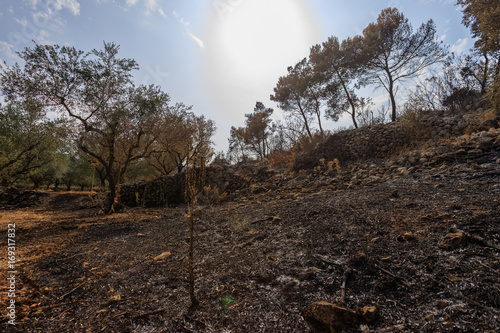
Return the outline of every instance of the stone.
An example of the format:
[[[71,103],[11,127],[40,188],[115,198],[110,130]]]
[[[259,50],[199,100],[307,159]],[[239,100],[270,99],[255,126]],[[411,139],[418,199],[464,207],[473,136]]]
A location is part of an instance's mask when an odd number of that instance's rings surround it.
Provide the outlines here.
[[[469,121],[463,118],[458,122],[457,126],[460,131],[463,131],[468,125],[469,127]]]
[[[499,121],[495,118],[496,119],[491,119],[487,120],[480,124],[479,129],[481,131],[487,131],[493,128],[494,129],[499,127]]]
[[[357,314],[366,322],[370,324],[377,320],[378,310],[375,306],[366,306],[357,310]]]
[[[413,233],[411,232],[407,232],[403,234],[404,239],[408,241],[415,239],[415,237]]]
[[[442,309],[446,308],[449,304],[448,301],[444,300],[438,300],[436,304],[436,308],[438,309]]]
[[[459,232],[455,233],[450,233],[445,236],[441,242],[440,242],[438,247],[441,249],[447,250],[451,250],[457,248],[461,245],[467,241],[467,236],[462,232]]]
[[[305,310],[304,315],[305,319],[312,324],[328,330],[332,333],[339,333],[343,331],[357,326],[359,322],[356,311],[348,309],[324,301],[320,301],[312,304]]]
[[[163,253],[155,257],[153,260],[156,262],[160,261],[167,258],[171,256],[171,252],[169,251],[165,252],[163,252]]]
[[[353,256],[351,262],[352,264],[358,266],[363,264],[367,261],[368,257],[365,253],[361,252]]]
[[[404,234],[400,235],[397,239],[397,240],[402,242],[403,241],[410,241],[416,238],[412,232],[405,232]]]

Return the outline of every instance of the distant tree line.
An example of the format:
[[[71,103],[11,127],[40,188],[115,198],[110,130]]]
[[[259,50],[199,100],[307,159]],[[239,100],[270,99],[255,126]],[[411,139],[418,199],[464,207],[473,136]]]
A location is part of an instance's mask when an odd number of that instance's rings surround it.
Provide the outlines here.
[[[1,123],[0,128],[0,174],[2,184],[6,185],[30,180],[36,188],[44,184],[53,184],[57,189],[62,183],[69,189],[74,185],[84,188],[90,186],[94,178],[107,187],[109,193],[106,203],[106,209],[112,211],[116,202],[119,185],[127,180],[156,176],[181,170],[189,158],[189,154],[200,153],[209,158],[212,154],[212,138],[216,129],[214,122],[202,116],[197,116],[184,104],[171,105],[169,95],[156,86],[135,86],[132,81],[132,71],[137,70],[139,65],[133,60],[118,57],[119,47],[112,43],[104,43],[104,48],[85,53],[74,48],[38,44],[19,53],[24,65],[17,64],[7,69],[0,77],[0,86],[5,100],[0,106]]]
[[[246,127],[231,128],[228,156],[232,161],[242,161],[252,157],[262,160],[270,154],[303,144],[324,136],[326,132],[322,124],[322,117],[335,121],[345,114],[352,118],[352,127],[369,126],[385,122],[388,114],[391,121],[396,121],[401,114],[413,110],[456,110],[485,99],[500,115],[500,2],[487,0],[460,0],[456,3],[464,10],[463,23],[471,29],[472,35],[476,40],[474,49],[464,57],[449,53],[449,48],[439,41],[434,23],[431,19],[415,30],[404,15],[395,8],[382,9],[376,21],[367,25],[362,34],[341,41],[335,35],[322,43],[311,47],[309,56],[288,69],[288,73],[279,78],[271,98],[284,113],[284,121],[272,122],[270,117],[273,111],[258,101],[253,114],[246,114]],[[370,98],[359,96],[360,88],[369,86],[383,89],[388,95],[389,107],[373,110],[374,104]],[[403,83],[411,83],[406,102],[400,104],[395,96]]]

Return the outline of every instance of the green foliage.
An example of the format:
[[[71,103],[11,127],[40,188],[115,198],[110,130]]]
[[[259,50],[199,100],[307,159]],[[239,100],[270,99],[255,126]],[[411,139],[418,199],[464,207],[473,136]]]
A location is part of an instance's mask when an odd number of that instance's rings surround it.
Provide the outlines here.
[[[47,119],[44,113],[38,104],[32,101],[27,101],[23,103],[16,103],[12,102],[6,105],[0,105],[0,176],[2,184],[6,185],[14,183],[22,178],[27,178],[31,174],[34,176],[41,173],[40,169],[49,164],[56,150],[59,145],[65,124],[61,121],[51,121]]]
[[[231,307],[233,304],[233,303],[237,302],[233,297],[232,295],[228,293],[223,298],[219,298],[220,301],[222,302],[224,313],[228,314],[230,311]]]
[[[73,185],[79,186],[82,191],[87,187],[90,188],[92,184],[92,179],[94,175],[94,171],[89,159],[87,155],[81,155],[77,153],[70,154],[66,154],[65,159],[65,171],[61,177],[61,182],[66,185],[66,189],[69,191]]]
[[[109,194],[105,209],[110,212],[114,211],[118,186],[123,179],[128,167],[135,161],[150,155],[155,141],[158,135],[160,122],[168,112],[169,95],[154,86],[143,86],[135,87],[132,83],[132,71],[139,68],[134,60],[118,58],[119,47],[112,43],[104,43],[104,50],[94,50],[87,54],[72,47],[65,47],[46,45],[36,45],[32,48],[27,48],[19,55],[24,61],[23,69],[17,64],[1,75],[1,88],[10,101],[22,102],[31,99],[41,108],[66,114],[77,123],[72,134],[76,139],[79,149],[102,166],[108,184]]]

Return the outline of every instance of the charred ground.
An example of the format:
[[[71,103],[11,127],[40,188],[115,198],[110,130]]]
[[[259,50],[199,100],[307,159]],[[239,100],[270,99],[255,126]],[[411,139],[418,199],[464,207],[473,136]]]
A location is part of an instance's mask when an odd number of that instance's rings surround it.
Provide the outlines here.
[[[253,184],[250,190],[214,207],[204,206],[197,211],[196,238],[196,292],[201,305],[190,311],[185,257],[187,252],[186,208],[130,208],[110,216],[100,215],[98,208],[90,208],[87,194],[45,194],[37,205],[1,212],[2,234],[5,240],[7,223],[15,222],[18,248],[17,323],[13,328],[4,319],[1,325],[3,331],[45,332],[313,332],[322,329],[305,320],[305,311],[314,302],[325,301],[353,310],[373,305],[378,312],[374,320],[360,319],[346,331],[403,332],[496,332],[500,327],[500,226],[499,137],[495,134],[488,149],[463,152],[439,163],[389,177],[365,176],[360,166],[336,176],[320,173],[309,173],[298,176],[273,171],[266,181]],[[460,239],[446,243],[449,233],[462,234]],[[2,258],[1,280],[5,281],[6,260]]]

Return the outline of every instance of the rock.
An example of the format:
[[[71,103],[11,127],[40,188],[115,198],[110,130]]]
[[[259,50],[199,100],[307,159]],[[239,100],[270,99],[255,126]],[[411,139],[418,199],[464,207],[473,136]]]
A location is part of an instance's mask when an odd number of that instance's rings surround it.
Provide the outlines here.
[[[436,304],[436,308],[438,309],[442,309],[446,308],[449,304],[448,301],[444,300],[438,300]]]
[[[403,234],[404,239],[408,241],[415,239],[415,237],[413,233],[411,232],[407,232]]]
[[[306,309],[304,315],[305,319],[314,325],[319,326],[324,329],[328,330],[333,333],[349,329],[355,327],[358,323],[357,313],[355,311],[344,308],[337,305],[322,301],[320,301],[312,304]]]
[[[492,128],[498,128],[499,126],[499,121],[496,117],[495,119],[491,119],[487,120],[480,124],[479,129],[481,131],[487,131],[491,129]]]
[[[365,263],[368,257],[365,253],[361,252],[359,253],[358,253],[352,257],[351,262],[352,265],[359,266]]]
[[[451,233],[447,234],[439,244],[439,249],[451,250],[459,247],[459,246],[467,241],[467,236],[462,232],[458,232],[456,233]]]
[[[457,126],[460,131],[462,131],[469,125],[469,121],[463,118],[458,122]]]
[[[141,233],[139,233],[138,232],[137,237],[146,237],[146,235]]]
[[[377,320],[378,310],[375,306],[366,306],[357,310],[357,314],[366,322],[370,324]]]
[[[163,252],[163,253],[155,257],[153,260],[156,262],[160,261],[167,258],[171,256],[171,252],[167,251],[168,252]]]
[[[397,240],[402,242],[405,241],[410,241],[416,238],[412,232],[405,232],[404,234],[400,235],[397,239]]]

